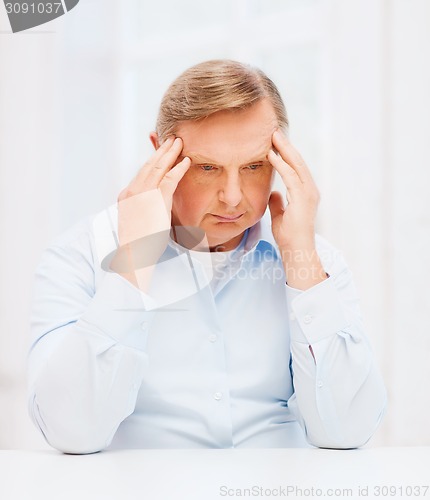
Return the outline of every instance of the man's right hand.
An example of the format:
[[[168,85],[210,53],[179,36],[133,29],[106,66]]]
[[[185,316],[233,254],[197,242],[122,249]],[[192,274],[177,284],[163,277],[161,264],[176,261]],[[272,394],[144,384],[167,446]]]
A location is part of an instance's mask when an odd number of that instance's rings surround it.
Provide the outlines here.
[[[118,236],[120,245],[117,254],[110,265],[113,270],[122,269],[117,272],[143,290],[148,287],[140,282],[148,280],[143,277],[148,275],[149,269],[141,269],[139,254],[145,253],[145,262],[156,263],[166,248],[171,224],[171,214],[173,194],[178,184],[190,166],[190,160],[187,156],[175,165],[183,148],[183,141],[179,138],[169,137],[157,150],[138,172],[136,176],[118,196]]]

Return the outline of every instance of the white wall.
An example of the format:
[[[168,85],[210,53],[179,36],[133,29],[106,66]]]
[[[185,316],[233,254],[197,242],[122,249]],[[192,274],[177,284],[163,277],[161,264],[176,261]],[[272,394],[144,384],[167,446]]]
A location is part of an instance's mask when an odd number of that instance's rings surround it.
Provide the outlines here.
[[[32,435],[27,417],[24,391],[31,278],[39,253],[57,226],[59,201],[56,196],[58,181],[58,166],[56,126],[58,122],[55,100],[57,96],[55,61],[57,52],[53,34],[12,36],[1,33],[0,38],[0,228],[1,235],[0,258],[0,447],[13,447],[27,444],[26,437]],[[1,5],[1,30],[7,28]]]
[[[325,145],[324,199],[321,214],[323,232],[343,250],[355,273],[370,334],[387,383],[389,395],[389,409],[381,429],[373,443],[412,445],[430,444],[430,432],[425,423],[430,405],[429,377],[430,329],[428,320],[430,267],[427,256],[430,243],[430,199],[427,193],[430,179],[430,130],[428,117],[430,112],[430,2],[423,0],[378,1],[366,0],[359,2],[328,1],[329,27],[327,34],[326,74],[327,84],[325,111],[329,116]]]
[[[140,0],[83,0],[67,16],[28,32],[10,34],[4,10],[0,4],[0,275],[0,447],[41,448],[44,444],[27,419],[25,396],[25,368],[32,275],[40,253],[52,237],[80,218],[113,202],[117,193],[151,152],[147,134],[153,128],[157,107],[166,86],[179,72],[195,62],[215,57],[231,57],[259,65],[277,82],[286,102],[292,126],[291,137],[312,167],[322,193],[319,221],[320,232],[342,249],[356,277],[370,336],[389,388],[390,404],[388,414],[372,445],[430,445],[430,432],[424,421],[429,406],[430,346],[427,318],[430,302],[427,288],[430,272],[426,251],[430,242],[429,198],[426,192],[429,181],[430,51],[430,2],[423,0],[225,0],[216,3],[191,1],[154,3]]]
[[[430,301],[430,266],[429,259],[430,237],[430,199],[429,195],[430,171],[430,2],[423,0],[415,0],[411,2],[397,0],[393,2],[387,34],[391,49],[388,55],[385,102],[385,160],[384,177],[388,194],[384,209],[384,223],[387,227],[384,245],[386,306],[384,312],[386,324],[385,345],[387,349],[386,358],[386,375],[390,383],[391,417],[387,422],[386,431],[388,436],[403,444],[410,443],[418,444],[430,441],[427,416],[430,408],[430,325],[429,321]]]

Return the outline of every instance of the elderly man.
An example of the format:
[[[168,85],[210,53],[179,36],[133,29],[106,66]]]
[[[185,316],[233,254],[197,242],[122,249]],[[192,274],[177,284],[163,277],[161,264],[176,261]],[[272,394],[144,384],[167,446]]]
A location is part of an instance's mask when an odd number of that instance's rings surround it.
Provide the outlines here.
[[[34,340],[30,355],[30,414],[50,445],[67,453],[89,453],[109,448],[272,447],[310,446],[346,449],[363,445],[373,434],[385,409],[385,390],[362,326],[357,299],[350,272],[338,252],[313,231],[319,194],[306,164],[287,138],[288,120],[278,89],[262,71],[232,60],[206,61],[187,70],[172,83],[162,101],[155,131],[150,136],[155,152],[120,195],[115,206],[73,227],[46,249],[36,275],[33,327]],[[271,190],[276,171],[286,186],[287,200]]]

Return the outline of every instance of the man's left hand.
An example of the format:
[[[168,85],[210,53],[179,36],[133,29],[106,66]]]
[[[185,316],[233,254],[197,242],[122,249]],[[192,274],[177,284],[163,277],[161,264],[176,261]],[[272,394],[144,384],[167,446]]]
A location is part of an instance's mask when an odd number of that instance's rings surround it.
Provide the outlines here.
[[[280,175],[286,187],[288,204],[285,208],[280,192],[272,192],[269,202],[269,206],[272,218],[272,231],[276,242],[281,252],[288,284],[293,287],[301,289],[306,289],[324,280],[327,276],[322,267],[315,249],[315,220],[319,199],[319,192],[306,163],[284,134],[278,130],[273,133],[272,140],[274,149],[279,152],[278,156],[272,149],[268,155],[268,160]]]

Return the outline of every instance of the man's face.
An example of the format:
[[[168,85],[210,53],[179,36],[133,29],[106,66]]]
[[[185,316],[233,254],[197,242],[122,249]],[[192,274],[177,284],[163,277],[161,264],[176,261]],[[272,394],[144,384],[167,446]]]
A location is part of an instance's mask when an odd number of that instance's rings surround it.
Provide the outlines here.
[[[191,166],[179,184],[173,196],[172,221],[173,226],[189,226],[198,227],[205,232],[210,248],[217,247],[225,251],[235,248],[239,243],[245,230],[255,224],[264,214],[269,199],[274,172],[273,168],[267,159],[267,155],[272,146],[271,137],[278,124],[274,109],[267,100],[262,100],[245,110],[218,112],[201,121],[182,122],[177,131],[176,136],[182,138],[184,146],[181,157],[188,156],[191,160]]]

